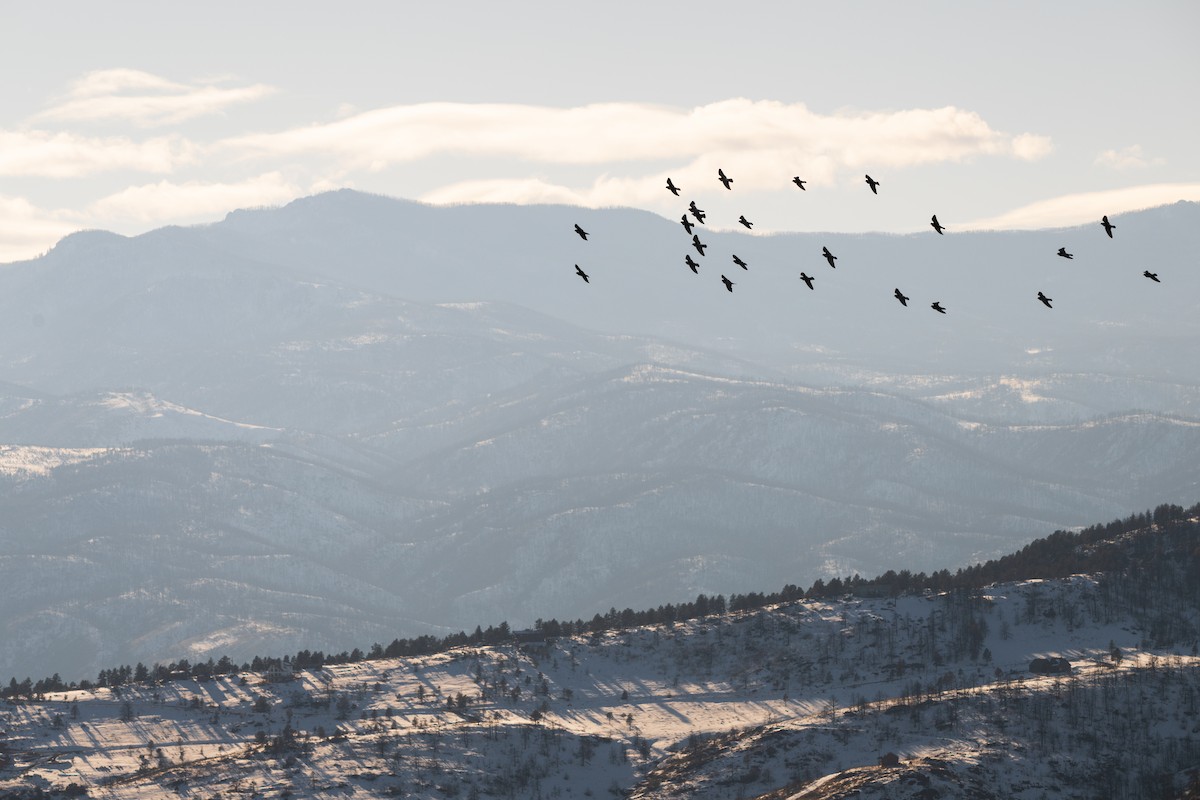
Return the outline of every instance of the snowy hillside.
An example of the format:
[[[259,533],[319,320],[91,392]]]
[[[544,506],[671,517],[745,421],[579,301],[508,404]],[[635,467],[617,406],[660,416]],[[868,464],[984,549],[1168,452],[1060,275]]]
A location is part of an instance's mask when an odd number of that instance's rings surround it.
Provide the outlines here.
[[[0,789],[12,797],[34,797],[39,789],[100,798],[200,797],[408,797],[865,798],[1145,798],[1171,796],[1193,778],[1200,763],[1200,610],[1195,589],[1198,522],[1120,534],[1086,547],[1080,558],[1118,557],[1132,566],[1128,571],[1001,583],[971,590],[896,596],[812,599],[644,627],[603,624],[604,630],[548,640],[461,647],[426,656],[365,659],[271,676],[237,671],[203,680],[180,678],[86,690],[56,691],[0,709]],[[1051,675],[1030,670],[1035,658],[1069,661],[1069,671]]]

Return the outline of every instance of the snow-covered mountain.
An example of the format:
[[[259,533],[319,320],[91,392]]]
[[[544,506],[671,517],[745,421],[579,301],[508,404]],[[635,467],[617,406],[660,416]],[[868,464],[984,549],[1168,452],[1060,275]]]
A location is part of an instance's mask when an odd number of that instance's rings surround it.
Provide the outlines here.
[[[1061,533],[995,567],[1051,573],[1111,563],[1113,569],[1066,577],[969,584],[948,591],[889,594],[870,584],[857,596],[805,599],[646,625],[623,624],[616,610],[571,635],[468,645],[418,656],[361,658],[315,667],[254,672],[219,667],[217,676],[134,682],[114,677],[106,687],[50,691],[0,706],[0,795],[37,798],[39,791],[117,800],[174,794],[199,797],[251,794],[264,798],[469,797],[789,798],[1163,798],[1196,786],[1200,761],[1200,560],[1200,520],[1174,518],[1135,530],[1118,522],[1075,539]]]
[[[999,555],[1047,531],[1200,495],[1200,384],[1193,368],[1200,276],[1181,267],[1200,250],[1200,208],[1189,203],[1128,215],[1112,242],[1091,227],[1039,233],[890,236],[703,234],[712,245],[698,277],[681,264],[690,241],[678,224],[639,211],[499,206],[440,208],[339,191],[268,210],[237,212],[214,226],[165,229],[131,239],[94,231],[70,236],[41,259],[0,267],[0,635],[0,674],[90,675],[105,664],[317,647],[337,651],[358,642],[468,627],[499,617],[519,627],[552,613],[580,614],[617,604],[646,605],[896,567],[927,571]],[[733,251],[749,262],[731,296],[716,279]],[[897,283],[915,300],[906,310],[890,296]],[[944,318],[925,307],[936,296],[952,310]],[[824,245],[840,255],[836,271],[819,256]],[[796,277],[801,269],[820,278],[811,292]],[[1039,289],[1056,298],[1053,311],[1032,299]],[[1065,243],[1077,253],[1072,263],[1053,255]],[[575,220],[593,233],[586,243],[572,233]],[[573,263],[586,264],[592,283],[576,278]],[[1140,276],[1146,266],[1160,273],[1162,285]]]

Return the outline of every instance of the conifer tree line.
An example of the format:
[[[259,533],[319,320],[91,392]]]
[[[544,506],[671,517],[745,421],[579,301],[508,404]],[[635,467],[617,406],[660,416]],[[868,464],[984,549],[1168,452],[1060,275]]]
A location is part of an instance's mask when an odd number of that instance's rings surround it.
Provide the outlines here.
[[[1059,531],[1030,543],[1014,554],[950,572],[945,569],[931,573],[890,570],[872,580],[859,577],[818,579],[806,590],[790,583],[777,592],[707,596],[701,593],[694,601],[664,605],[640,611],[611,609],[588,620],[537,620],[533,628],[546,638],[595,635],[631,627],[679,622],[803,600],[834,600],[846,595],[888,597],[927,592],[968,595],[992,584],[1022,580],[1063,578],[1082,573],[1101,573],[1101,616],[1110,619],[1127,612],[1148,628],[1148,645],[1165,647],[1198,635],[1188,628],[1181,610],[1200,607],[1200,505],[1185,508],[1170,504],[1075,532]],[[194,663],[184,659],[166,664],[123,666],[100,670],[95,681],[64,682],[59,674],[37,680],[11,678],[6,687],[0,684],[0,699],[41,699],[46,693],[188,679],[205,680],[241,672],[262,672],[272,668],[303,670],[373,659],[424,656],[464,646],[490,646],[512,642],[514,633],[506,621],[442,637],[423,635],[333,654],[307,650],[283,657],[258,656],[239,665],[227,656]]]

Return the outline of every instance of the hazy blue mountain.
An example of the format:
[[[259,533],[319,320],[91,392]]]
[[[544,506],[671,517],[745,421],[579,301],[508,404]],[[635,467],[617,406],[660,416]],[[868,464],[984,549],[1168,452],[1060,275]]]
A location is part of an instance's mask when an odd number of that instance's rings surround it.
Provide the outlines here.
[[[681,224],[639,211],[517,206],[430,207],[339,191],[296,202],[281,210],[232,213],[223,223],[195,232],[213,247],[271,263],[286,263],[408,299],[439,302],[482,297],[515,303],[604,332],[661,336],[743,352],[785,368],[813,359],[806,352],[879,367],[878,356],[888,355],[890,367],[976,373],[1030,362],[1029,349],[1042,351],[1041,362],[1070,367],[1146,359],[1138,351],[1176,336],[1195,336],[1197,323],[1190,300],[1200,286],[1200,278],[1189,267],[1200,248],[1200,204],[1186,203],[1122,216],[1121,235],[1109,241],[1099,224],[1050,231],[898,235],[796,234],[762,236],[732,231],[737,219],[728,219],[719,233],[698,225],[696,232],[710,246],[705,257],[697,257]],[[591,284],[584,288],[572,271],[575,262],[590,272]],[[824,245],[838,256],[838,269],[829,269],[820,253]],[[718,276],[725,273],[738,283],[732,295],[723,291]],[[688,253],[701,263],[700,276],[691,274],[683,262]],[[891,295],[897,286],[913,299],[907,310]],[[1053,314],[1036,300],[1038,290],[1055,299]],[[798,279],[801,270],[817,278],[812,293]],[[934,299],[950,309],[945,319],[928,309]],[[572,232],[576,221],[591,233],[585,243]],[[1141,277],[1145,268],[1160,273],[1163,285]],[[731,263],[735,252],[750,265],[746,272]],[[1062,245],[1076,256],[1070,261],[1055,256]],[[1169,371],[1170,352],[1154,364]],[[1046,353],[1066,350],[1062,360]]]
[[[691,242],[679,224],[638,211],[502,206],[440,208],[339,191],[193,228],[168,228],[131,239],[94,231],[68,237],[41,259],[0,267],[0,631],[0,673],[81,675],[113,663],[344,647],[426,631],[670,601],[889,568],[934,569],[997,555],[1051,530],[1169,502],[1192,503],[1200,492],[1200,389],[1194,359],[1200,207],[1187,203],[1123,216],[1111,242],[1097,225],[1052,232],[893,236],[711,234],[699,277],[682,264]],[[819,255],[823,244],[840,256],[835,271]],[[897,285],[914,299],[903,309],[891,295]],[[819,280],[811,293],[797,278],[802,269]],[[718,281],[722,271],[738,282],[732,295]],[[1052,311],[1035,300],[1040,289],[1056,300]],[[586,243],[572,232],[576,221],[593,234]],[[942,317],[927,307],[936,298],[951,311]]]
[[[744,353],[774,368],[789,369],[834,361],[875,370],[982,374],[1019,367],[1075,371],[1085,368],[1191,378],[1176,359],[1198,329],[1193,304],[1200,278],[1190,266],[1200,248],[1200,204],[1186,203],[1122,216],[1121,234],[1109,241],[1098,224],[1054,231],[893,235],[799,234],[764,236],[697,229],[710,246],[706,257],[697,257],[681,225],[642,211],[499,205],[440,208],[342,190],[296,201],[280,209],[232,212],[222,223],[189,229],[169,228],[131,239],[96,232],[71,235],[37,263],[4,271],[5,340],[18,350],[42,349],[47,336],[78,348],[80,332],[111,325],[109,346],[142,348],[147,325],[177,345],[252,344],[290,329],[307,339],[316,321],[305,311],[324,307],[327,292],[344,293],[340,304],[369,303],[383,297],[430,303],[487,301],[509,303],[608,334],[665,337],[697,347]],[[821,256],[822,245],[839,255],[838,270],[830,269]],[[682,261],[687,253],[701,261],[701,275],[692,275]],[[738,282],[734,294],[725,293],[718,279],[725,272]],[[14,372],[31,384],[42,361]],[[891,295],[897,286],[914,299],[906,310]],[[802,269],[817,278],[812,293],[797,278]],[[576,220],[592,232],[586,243],[572,232]],[[590,286],[575,277],[574,262],[590,271]],[[1055,299],[1053,311],[1036,302],[1038,290]],[[950,310],[944,318],[927,308],[935,298]],[[1060,245],[1076,254],[1071,262],[1054,255]],[[751,266],[743,272],[730,261],[735,252]],[[174,305],[152,295],[181,291]],[[1163,284],[1142,278],[1144,268],[1158,272]]]

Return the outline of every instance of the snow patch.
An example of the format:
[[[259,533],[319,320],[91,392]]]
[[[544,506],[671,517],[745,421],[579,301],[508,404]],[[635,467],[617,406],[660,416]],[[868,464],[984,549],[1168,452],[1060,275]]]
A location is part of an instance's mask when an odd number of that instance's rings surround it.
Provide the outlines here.
[[[67,464],[78,463],[104,453],[111,452],[111,448],[62,448],[15,445],[0,445],[0,474],[15,476],[44,476],[57,467]]]
[[[152,418],[160,418],[169,413],[202,418],[244,429],[282,431],[282,428],[240,422],[212,415],[160,399],[145,393],[118,393],[106,393],[98,403],[102,407],[114,410],[128,410],[140,415]]]

